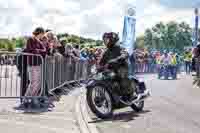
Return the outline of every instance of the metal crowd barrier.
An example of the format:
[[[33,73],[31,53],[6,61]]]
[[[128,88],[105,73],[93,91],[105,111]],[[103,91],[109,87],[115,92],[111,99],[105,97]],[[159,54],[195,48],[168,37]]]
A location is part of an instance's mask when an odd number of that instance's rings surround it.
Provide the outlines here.
[[[33,81],[32,77],[37,76],[38,80],[37,78],[38,83],[37,85],[39,88],[38,92],[34,92],[37,93],[37,97],[42,96],[43,92],[43,83],[44,79],[43,75],[43,71],[42,67],[44,63],[44,60],[42,56],[33,54],[26,53],[16,54],[18,53],[4,52],[0,52],[0,57],[4,56],[3,60],[0,65],[0,98],[20,98],[25,96],[29,97],[34,96],[25,92],[29,89],[30,91],[30,87],[33,87]],[[33,75],[31,71],[38,71],[39,75]]]
[[[133,67],[135,73],[153,73],[151,74],[155,73],[158,73],[160,65],[156,64],[148,64],[136,63]],[[178,64],[176,65],[177,69],[178,74],[179,73],[185,71],[184,64]]]
[[[147,64],[139,63],[135,63],[134,68],[133,66],[135,73],[157,73],[158,69],[158,65],[156,64]]]
[[[87,79],[88,75],[88,70],[87,72],[88,66],[88,62],[86,61],[79,60],[79,61],[72,59],[74,58],[68,57],[64,57],[58,54],[57,55],[51,56],[47,56],[45,62],[45,86],[48,91],[52,91],[59,88],[63,87],[66,84],[72,82],[83,80]]]
[[[19,53],[21,54],[6,52],[0,52],[0,57],[1,61],[0,66],[0,98],[11,98],[34,97],[41,97],[46,96],[48,92],[62,87],[68,83],[87,79],[88,75],[90,71],[90,66],[88,62],[79,60],[79,61],[72,59],[74,58],[61,56],[60,54],[56,54],[53,56],[49,56],[43,57],[40,55],[25,53]],[[30,92],[35,89],[34,93]],[[37,89],[39,85],[39,90]]]

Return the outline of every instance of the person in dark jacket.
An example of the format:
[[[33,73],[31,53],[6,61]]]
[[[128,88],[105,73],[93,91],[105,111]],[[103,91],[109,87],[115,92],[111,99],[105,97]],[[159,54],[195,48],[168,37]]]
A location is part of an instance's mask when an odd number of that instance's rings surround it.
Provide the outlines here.
[[[30,56],[28,56],[28,66],[29,74],[30,80],[31,78],[30,84],[26,92],[25,96],[38,96],[41,88],[41,75],[42,71],[41,70],[42,60],[41,55],[43,58],[46,54],[46,49],[44,45],[40,40],[42,37],[43,39],[44,33],[45,33],[43,28],[39,27],[38,28],[37,27],[33,33],[33,36],[27,40],[27,44],[25,49],[25,53],[26,52],[30,54],[34,54]]]
[[[128,53],[118,45],[115,44],[117,43],[119,39],[117,34],[112,32],[110,33],[105,33],[103,37],[104,42],[107,48],[107,49],[103,55],[102,59],[100,61],[100,66],[103,66],[111,62],[112,62],[113,66],[112,64],[111,70],[112,68],[116,73],[119,67],[124,67],[122,68],[128,69],[128,63],[127,61],[128,57]],[[121,61],[121,62],[118,61],[122,60]]]
[[[103,55],[102,59],[101,59],[99,64],[101,69],[101,66],[104,66],[111,70],[115,72],[117,76],[116,77],[120,84],[120,92],[122,95],[126,95],[128,96],[133,94],[133,89],[131,85],[132,84],[128,77],[128,54],[126,50],[120,47],[117,43],[119,40],[118,34],[112,32],[110,33],[106,33],[103,35],[103,39],[105,46],[106,44],[107,49]]]
[[[200,72],[199,71],[198,66],[199,68],[199,63],[198,63],[200,59],[200,44],[199,44],[193,49],[193,53],[192,64],[192,70],[196,72],[197,74],[198,76]]]
[[[60,43],[61,45],[57,48],[60,54],[63,54],[61,55],[65,56],[65,50],[66,40],[61,40]]]

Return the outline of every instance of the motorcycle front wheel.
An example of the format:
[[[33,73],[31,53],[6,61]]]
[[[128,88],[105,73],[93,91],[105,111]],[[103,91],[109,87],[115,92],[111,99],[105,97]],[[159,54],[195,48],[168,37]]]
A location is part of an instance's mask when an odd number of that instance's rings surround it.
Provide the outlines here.
[[[110,118],[112,117],[113,113],[113,106],[112,99],[110,94],[104,86],[100,86],[101,85],[97,86],[93,87],[95,88],[91,88],[87,90],[87,101],[88,105],[93,113],[99,118],[103,119]]]

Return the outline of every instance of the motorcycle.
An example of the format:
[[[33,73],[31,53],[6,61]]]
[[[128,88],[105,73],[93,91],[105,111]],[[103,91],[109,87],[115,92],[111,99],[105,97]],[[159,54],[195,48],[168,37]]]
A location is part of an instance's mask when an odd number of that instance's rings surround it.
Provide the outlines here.
[[[142,111],[144,107],[144,100],[148,97],[150,96],[150,90],[146,89],[145,83],[134,76],[128,78],[133,81],[136,88],[133,95],[132,94],[131,100],[124,100],[124,96],[117,93],[112,90],[120,90],[120,84],[116,81],[114,80],[116,75],[115,74],[115,73],[108,69],[103,69],[103,71],[99,72],[98,71],[92,72],[93,76],[89,79],[87,84],[86,87],[87,91],[86,96],[87,103],[92,112],[99,118],[104,119],[112,117],[114,110],[122,108],[129,106],[134,110],[137,112]]]
[[[163,76],[165,80],[168,80],[170,76],[172,79],[176,79],[177,77],[177,72],[176,67],[171,66],[166,64],[163,64],[159,70],[158,75],[158,79],[161,79]]]

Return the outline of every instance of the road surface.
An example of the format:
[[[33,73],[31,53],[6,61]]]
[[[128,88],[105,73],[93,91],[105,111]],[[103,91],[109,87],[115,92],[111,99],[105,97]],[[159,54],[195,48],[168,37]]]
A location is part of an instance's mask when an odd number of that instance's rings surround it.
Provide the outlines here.
[[[192,77],[190,76],[180,75],[178,80],[158,80],[156,75],[140,75],[140,77],[144,77],[148,88],[150,88],[152,92],[152,96],[145,102],[145,106],[144,111],[140,113],[136,113],[130,108],[126,108],[116,111],[112,119],[106,121],[97,119],[93,115],[89,114],[92,119],[87,123],[92,123],[96,125],[98,130],[102,133],[131,133],[135,132],[142,133],[199,133],[200,129],[200,89],[194,88],[192,86]],[[77,115],[75,109],[75,105],[77,98],[80,94],[80,90],[77,89],[75,92],[68,96],[63,96],[60,102],[56,103],[56,108],[52,112],[48,112],[39,114],[28,114],[18,113],[13,110],[14,105],[16,104],[16,100],[10,100],[6,99],[4,100],[0,99],[0,131],[8,133],[36,133],[63,133],[65,132],[80,133],[79,125],[76,120]]]
[[[97,126],[98,130],[102,133],[131,133],[135,132],[140,133],[199,133],[200,131],[200,89],[194,88],[192,86],[192,76],[180,75],[178,80],[158,80],[156,75],[147,75],[143,77],[147,80],[146,81],[147,87],[151,89],[152,95],[145,103],[145,107],[143,112],[139,113],[134,113],[130,107],[116,111],[112,119],[106,121],[97,119],[92,115],[90,114],[92,120],[88,123],[93,123]]]
[[[52,111],[48,112],[42,112],[40,111],[32,113],[25,113],[19,112],[13,109],[13,107],[16,107],[19,102],[18,100],[14,99],[0,99],[0,132],[3,133],[80,133],[79,124],[77,123],[75,109],[76,101],[79,95],[80,91],[80,90],[77,89],[66,96],[63,96],[59,102],[55,102],[55,106],[56,106]]]

